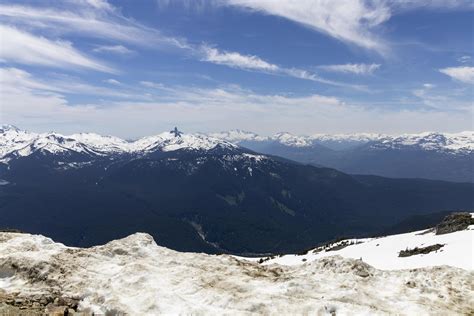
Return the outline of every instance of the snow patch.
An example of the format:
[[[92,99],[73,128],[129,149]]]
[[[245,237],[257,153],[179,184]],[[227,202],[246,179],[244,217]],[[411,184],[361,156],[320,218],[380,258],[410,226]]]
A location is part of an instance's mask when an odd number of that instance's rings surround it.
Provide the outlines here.
[[[277,256],[273,258],[252,258],[248,260],[257,261],[261,259],[265,265],[275,264],[286,265],[300,265],[307,262],[316,261],[329,256],[339,255],[345,258],[360,259],[378,269],[386,270],[412,269],[416,268],[447,265],[468,270],[474,270],[473,242],[474,238],[474,231],[472,225],[469,229],[441,235],[437,235],[433,232],[419,231],[408,233],[377,238],[351,239],[341,241],[332,245],[328,248],[316,248],[303,255],[289,255]],[[440,244],[444,245],[440,250],[426,254],[416,255],[405,257],[399,257],[399,252],[403,250],[409,249],[426,247],[435,244]],[[346,247],[338,247],[342,245]]]

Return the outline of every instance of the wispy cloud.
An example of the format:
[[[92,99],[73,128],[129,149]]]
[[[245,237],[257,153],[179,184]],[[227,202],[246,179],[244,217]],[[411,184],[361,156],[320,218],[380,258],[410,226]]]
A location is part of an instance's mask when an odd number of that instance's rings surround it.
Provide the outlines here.
[[[24,26],[35,27],[39,31],[47,31],[59,34],[77,34],[93,38],[98,38],[123,42],[144,46],[165,46],[185,48],[188,47],[184,40],[177,38],[165,36],[155,29],[147,27],[135,21],[125,17],[111,5],[104,1],[99,2],[89,1],[80,1],[76,2],[67,2],[68,6],[61,9],[39,6],[32,7],[28,6],[4,4],[0,5],[0,17],[9,23],[19,26]]]
[[[149,81],[140,81],[139,84],[145,87],[150,88],[159,89],[163,89],[166,87],[163,84]]]
[[[467,94],[465,89],[452,89],[444,90],[439,88],[435,89],[436,85],[428,83],[426,83],[420,88],[412,90],[411,93],[418,99],[417,101],[421,102],[421,106],[431,110],[443,111],[464,111],[472,114],[473,102],[468,91]]]
[[[465,83],[474,84],[474,67],[462,66],[458,67],[451,67],[440,69],[438,70],[442,73],[445,74],[458,81]]]
[[[388,20],[391,16],[389,8],[381,1],[347,0],[330,1],[326,0],[283,0],[279,1],[267,0],[224,0],[223,2],[229,5],[237,6],[271,15],[279,16],[326,34],[343,42],[354,44],[360,47],[380,52],[384,52],[387,48],[383,40],[376,36],[373,30],[375,27]]]
[[[245,55],[235,52],[222,51],[216,48],[203,45],[200,49],[202,56],[201,60],[221,65],[252,71],[262,72],[270,74],[288,76],[299,79],[306,80],[337,86],[341,86],[361,90],[365,90],[364,86],[345,83],[331,80],[320,77],[318,74],[303,69],[283,67],[266,61],[259,57],[254,55]]]
[[[381,64],[341,64],[337,65],[328,65],[317,67],[326,71],[335,72],[346,73],[350,73],[358,75],[366,75],[373,74],[373,72],[380,68]]]
[[[211,88],[199,88],[187,86],[169,86],[161,85],[165,90],[159,93],[150,95],[147,99],[139,99],[140,93],[136,93],[137,99],[129,98],[110,100],[95,99],[94,103],[70,104],[62,91],[58,91],[56,84],[46,84],[25,71],[17,69],[0,69],[0,82],[2,89],[3,120],[28,128],[41,127],[46,130],[57,129],[63,132],[92,131],[126,137],[135,137],[154,133],[169,129],[170,122],[184,126],[186,131],[211,131],[236,128],[252,129],[260,133],[274,133],[283,126],[291,132],[298,133],[375,131],[380,132],[414,132],[439,129],[440,124],[447,130],[456,130],[460,128],[468,128],[471,124],[472,107],[468,107],[461,111],[444,111],[440,109],[429,111],[422,109],[406,109],[380,108],[362,105],[354,105],[337,97],[317,94],[298,95],[272,94],[261,94],[235,86],[222,86]],[[139,84],[146,88],[154,86],[153,81]],[[267,124],[260,124],[263,117]],[[80,89],[79,85],[75,85],[76,92]],[[61,87],[59,90],[74,88]]]
[[[225,65],[237,68],[255,70],[272,71],[276,71],[280,68],[278,66],[270,63],[256,56],[252,55],[243,55],[239,53],[235,52],[219,51],[218,49],[207,46],[202,46],[202,50],[204,54],[203,60],[209,62],[217,64]]]
[[[307,70],[289,67],[284,67],[274,64],[255,55],[249,55],[221,50],[205,44],[191,44],[186,39],[166,36],[157,30],[140,24],[124,17],[111,5],[104,1],[96,2],[76,2],[76,7],[60,10],[52,8],[11,5],[0,5],[0,16],[12,23],[21,26],[37,26],[43,33],[48,32],[66,35],[70,33],[75,33],[94,38],[100,38],[142,46],[148,46],[154,48],[166,46],[180,49],[183,53],[206,62],[222,65],[233,68],[283,76],[287,76],[331,85],[340,86],[363,90],[362,86],[343,83],[322,78],[317,74]],[[94,52],[101,53],[129,54],[133,51],[120,43],[115,45],[100,45],[93,49]],[[45,38],[29,33],[31,39],[39,41]],[[103,65],[102,70],[111,70]],[[45,56],[44,61],[51,60]],[[13,52],[15,45],[9,50]],[[57,66],[64,65],[57,62]]]
[[[0,50],[0,58],[6,61],[30,65],[39,65],[52,67],[71,68],[87,68],[103,72],[114,73],[117,71],[104,63],[87,56],[73,47],[71,43],[62,41],[54,41],[43,37],[39,37],[12,27],[0,24],[0,31],[1,35],[0,40],[2,48]]]
[[[104,81],[104,82],[112,85],[120,86],[121,84],[122,83],[117,80],[113,79],[107,79],[105,80]]]
[[[242,8],[284,18],[330,36],[345,43],[355,45],[362,48],[374,51],[384,55],[390,51],[389,44],[379,32],[379,27],[394,15],[406,11],[418,9],[447,10],[474,9],[474,2],[469,0],[336,0],[246,0],[220,0],[218,3]]]
[[[474,3],[469,0],[385,0],[386,5],[391,7],[393,11],[402,10],[424,9],[439,10],[445,10],[474,9]]]
[[[98,84],[94,84],[86,82],[76,77],[62,74],[53,74],[47,78],[38,78],[26,71],[18,68],[10,67],[0,68],[0,80],[2,96],[0,99],[0,105],[6,105],[5,97],[7,93],[5,89],[9,86],[11,90],[20,89],[31,91],[35,91],[35,93],[45,94],[60,93],[63,95],[70,95],[91,96],[103,98],[118,99],[122,99],[145,100],[149,99],[144,91],[135,87],[125,85],[114,79],[109,79],[102,81],[109,86],[105,86]]]
[[[93,49],[94,52],[101,53],[111,53],[123,55],[129,55],[134,53],[134,51],[129,49],[126,47],[122,45],[102,45]]]
[[[460,63],[469,63],[471,60],[471,56],[467,55],[466,55],[459,57],[458,60]]]

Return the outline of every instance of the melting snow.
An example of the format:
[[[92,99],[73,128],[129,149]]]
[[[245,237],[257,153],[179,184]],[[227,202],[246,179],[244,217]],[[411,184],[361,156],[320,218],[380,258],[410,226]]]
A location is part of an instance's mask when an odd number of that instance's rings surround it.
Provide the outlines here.
[[[267,260],[262,264],[300,265],[306,262],[311,262],[325,257],[337,255],[347,258],[360,259],[378,269],[384,270],[405,269],[409,269],[433,266],[447,265],[468,270],[474,270],[473,244],[474,238],[474,225],[467,230],[459,231],[448,234],[437,235],[433,232],[420,231],[377,238],[355,239],[344,240],[330,246],[332,247],[344,244],[350,245],[338,250],[325,250],[321,248],[316,248],[303,255],[291,255],[277,256],[272,259]],[[415,255],[408,257],[398,257],[399,252],[402,250],[425,247],[436,244],[440,244],[444,245],[440,250],[426,254]],[[260,259],[252,258],[253,262]]]
[[[391,271],[377,270],[361,260],[332,256],[293,266],[275,264],[263,265],[225,255],[217,256],[193,253],[181,253],[157,246],[150,235],[140,233],[96,247],[86,249],[70,248],[42,236],[12,233],[0,233],[0,288],[7,293],[19,292],[19,297],[51,293],[80,299],[79,310],[100,313],[111,311],[122,312],[132,315],[181,314],[301,314],[330,315],[332,311],[338,315],[362,314],[367,315],[402,314],[413,315],[442,314],[468,314],[473,312],[472,297],[472,271],[447,266]]]

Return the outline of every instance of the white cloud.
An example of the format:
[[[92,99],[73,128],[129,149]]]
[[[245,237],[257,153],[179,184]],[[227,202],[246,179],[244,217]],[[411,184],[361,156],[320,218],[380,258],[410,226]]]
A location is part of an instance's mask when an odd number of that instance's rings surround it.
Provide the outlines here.
[[[182,48],[189,48],[184,40],[165,36],[155,29],[147,27],[123,16],[119,11],[105,1],[78,1],[76,2],[68,2],[69,6],[61,9],[39,6],[32,7],[28,6],[4,4],[0,4],[0,15],[10,23],[20,26],[36,27],[38,31],[47,31],[58,34],[79,34],[87,37],[119,41],[130,43],[137,45],[154,47],[161,46],[166,46]]]
[[[116,87],[115,88],[102,86],[95,84],[87,83],[75,77],[66,75],[54,74],[51,78],[45,79],[38,79],[31,74],[21,69],[11,68],[0,68],[0,82],[3,87],[9,87],[17,89],[25,89],[43,94],[60,93],[64,95],[72,95],[91,96],[104,98],[121,99],[146,100],[149,99],[142,90],[127,86],[113,79],[103,81]],[[0,103],[4,103],[2,97],[6,97],[2,90],[2,95],[0,98]]]
[[[470,129],[471,123],[472,108],[468,107],[463,111],[449,111],[405,110],[385,108],[377,108],[361,105],[355,106],[336,97],[313,94],[298,96],[292,96],[281,94],[260,94],[234,86],[218,87],[210,89],[202,89],[191,87],[172,87],[164,86],[164,91],[152,96],[147,100],[130,98],[123,101],[105,100],[90,104],[69,104],[62,92],[58,91],[54,85],[46,85],[26,72],[19,70],[3,69],[4,73],[0,72],[0,105],[2,109],[2,121],[18,125],[24,128],[49,131],[53,129],[66,133],[81,131],[92,131],[129,138],[157,133],[170,128],[170,124],[177,125],[187,132],[204,132],[237,128],[252,130],[264,134],[270,134],[283,130],[299,134],[347,132],[383,132],[387,133],[416,132],[427,130],[438,130],[441,125],[445,131],[456,131],[462,129]],[[153,84],[139,84],[145,88]]]
[[[274,71],[278,71],[279,67],[276,65],[267,62],[256,56],[252,55],[243,55],[237,52],[233,52],[219,51],[218,49],[206,46],[203,46],[202,49],[204,53],[204,61],[225,65],[233,67],[253,70]]]
[[[104,81],[104,82],[112,85],[117,85],[117,86],[121,85],[121,82],[117,81],[119,80],[111,79],[107,79],[105,80]]]
[[[118,54],[123,55],[129,55],[133,53],[134,53],[134,51],[129,49],[122,45],[101,45],[103,46],[99,46],[93,49],[94,52],[101,53],[105,52],[110,53]]]
[[[458,58],[459,63],[460,62],[463,63],[467,63],[471,61],[471,56],[467,55],[465,55]]]
[[[166,87],[163,84],[149,81],[142,81],[138,82],[143,86],[149,88],[159,89],[163,89]]]
[[[474,9],[474,3],[470,0],[385,0],[388,6],[392,7],[392,10],[408,10],[419,9],[446,10]]]
[[[344,42],[354,44],[361,47],[383,53],[387,48],[383,41],[375,35],[373,31],[376,27],[389,19],[391,15],[390,10],[383,1],[347,0],[281,0],[277,1],[271,0],[222,0],[227,4],[241,7],[271,15],[279,16],[303,25],[328,35]]]
[[[349,73],[360,75],[367,75],[371,74],[376,70],[380,68],[380,64],[342,64],[338,65],[332,65],[320,66],[321,69],[332,72]]]
[[[364,89],[360,86],[337,82],[322,78],[314,73],[301,69],[281,67],[254,55],[246,55],[235,52],[223,51],[207,45],[190,45],[185,39],[163,36],[159,31],[144,26],[122,16],[115,8],[103,1],[75,2],[75,10],[60,10],[48,8],[11,5],[0,5],[0,15],[21,26],[36,26],[39,30],[62,34],[75,33],[86,36],[129,43],[133,45],[149,46],[154,48],[164,46],[178,48],[188,54],[203,61],[223,65],[234,68],[281,75],[333,85],[359,89]],[[100,53],[107,52],[122,54],[128,54],[133,51],[122,45],[118,44],[97,46],[93,51]]]
[[[366,49],[376,51],[385,55],[389,50],[388,44],[378,33],[379,26],[389,20],[391,16],[406,11],[420,9],[443,10],[461,10],[474,8],[474,1],[470,0],[219,0],[221,4],[235,6],[250,10],[280,17],[290,20],[349,44],[353,44]]]
[[[308,80],[336,86],[340,86],[360,90],[365,90],[365,87],[358,85],[354,85],[325,79],[314,73],[303,69],[293,68],[287,68],[276,65],[266,61],[254,55],[243,55],[237,52],[233,52],[221,51],[216,48],[203,45],[200,50],[203,56],[201,60],[217,64],[224,65],[245,70],[265,72],[265,73],[288,76],[304,80]]]
[[[442,73],[447,75],[456,80],[461,82],[466,83],[474,84],[474,67],[460,66],[462,67],[451,67],[440,69],[438,70]]]
[[[411,93],[417,98],[417,102],[412,102],[413,105],[418,104],[427,109],[439,111],[464,111],[473,114],[472,111],[473,102],[470,97],[469,92],[466,93],[466,89],[448,89],[442,90],[441,87],[437,89],[433,89],[436,87],[434,84],[424,83],[421,88],[412,90]]]
[[[0,58],[5,61],[30,65],[39,65],[52,67],[81,68],[87,68],[99,71],[113,73],[117,71],[102,62],[95,60],[83,54],[74,48],[70,43],[61,41],[53,41],[43,37],[39,37],[12,27],[0,24],[0,43],[2,48],[0,50]]]

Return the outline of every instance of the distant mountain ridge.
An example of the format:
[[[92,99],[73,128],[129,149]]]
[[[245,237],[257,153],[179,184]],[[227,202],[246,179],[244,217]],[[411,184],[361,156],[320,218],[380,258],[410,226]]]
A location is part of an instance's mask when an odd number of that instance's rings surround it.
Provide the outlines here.
[[[287,133],[278,133],[269,137],[260,136],[251,132],[236,130],[232,131],[208,134],[214,137],[223,139],[262,153],[280,156],[303,163],[329,167],[353,174],[369,174],[401,178],[422,178],[462,182],[474,182],[473,170],[474,148],[474,131],[466,131],[458,133],[441,133],[429,132],[414,134],[391,135],[362,133],[356,134],[318,134],[310,136],[298,136]]]
[[[23,156],[27,156],[37,151],[45,151],[54,154],[68,151],[101,156],[115,154],[145,154],[159,149],[164,152],[181,149],[196,150],[210,150],[218,147],[227,148],[236,148],[237,146],[227,141],[198,134],[185,134],[177,137],[171,132],[166,132],[156,135],[141,138],[135,141],[128,141],[112,136],[104,136],[93,133],[83,133],[68,135],[67,136],[53,132],[49,133],[34,133],[21,130],[11,125],[5,125],[0,128],[0,162],[7,162],[14,157]]]
[[[380,144],[384,144],[384,148],[395,148],[403,146],[412,146],[416,145],[426,150],[438,150],[447,152],[458,153],[462,152],[469,153],[474,152],[474,131],[465,131],[457,133],[449,133],[427,132],[412,134],[407,134],[393,135],[373,133],[335,134],[316,134],[308,136],[294,135],[287,132],[281,132],[277,133],[272,136],[261,136],[255,133],[241,130],[233,130],[225,132],[211,133],[207,135],[236,143],[241,143],[247,141],[263,142],[266,141],[275,141],[287,146],[298,147],[309,147],[318,144],[352,142],[358,144],[363,144],[373,142],[374,148]],[[326,145],[331,149],[332,146]]]

